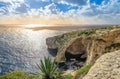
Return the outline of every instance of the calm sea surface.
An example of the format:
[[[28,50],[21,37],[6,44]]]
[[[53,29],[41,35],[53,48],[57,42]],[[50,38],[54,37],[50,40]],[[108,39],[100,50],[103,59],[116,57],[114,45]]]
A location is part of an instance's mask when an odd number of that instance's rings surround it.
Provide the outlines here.
[[[43,59],[44,56],[50,56],[50,55],[47,50],[46,42],[46,38],[57,35],[67,32],[69,31],[67,30],[46,30],[44,29],[35,31],[31,29],[20,28],[16,27],[12,28],[14,27],[10,26],[12,27],[0,26],[0,74],[4,74],[11,71],[16,70],[23,70],[27,72],[34,72],[38,71],[38,69],[36,65],[41,59]]]
[[[70,28],[71,29],[54,30],[56,29],[52,30],[45,30],[47,29],[37,30],[37,31],[32,29],[28,29],[15,27],[13,29],[12,25],[11,27],[0,26],[0,74],[4,74],[11,71],[18,70],[23,70],[27,72],[37,72],[38,70],[37,66],[36,65],[40,60],[44,58],[44,56],[52,56],[48,53],[46,43],[46,38],[61,34],[74,30],[75,30],[77,29]],[[77,30],[79,29],[81,28],[78,28]]]

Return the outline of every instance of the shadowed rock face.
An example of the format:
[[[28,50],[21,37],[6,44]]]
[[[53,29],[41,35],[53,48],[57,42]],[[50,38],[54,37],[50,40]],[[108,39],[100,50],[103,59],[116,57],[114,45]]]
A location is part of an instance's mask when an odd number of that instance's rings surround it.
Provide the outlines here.
[[[56,56],[58,51],[58,49],[57,48],[53,49],[48,48],[48,52],[53,56]]]
[[[76,61],[82,61],[82,62],[85,62],[85,60],[87,59],[87,54],[85,53],[85,54],[76,54],[76,55],[71,54],[71,53],[67,52],[65,54],[66,61],[72,61],[72,60],[76,60]],[[84,55],[86,55],[85,57]],[[84,57],[83,56],[84,56]]]

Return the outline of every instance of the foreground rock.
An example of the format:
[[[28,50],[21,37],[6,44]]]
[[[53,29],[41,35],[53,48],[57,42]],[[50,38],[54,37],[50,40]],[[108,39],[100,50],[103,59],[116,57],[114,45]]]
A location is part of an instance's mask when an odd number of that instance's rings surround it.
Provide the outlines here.
[[[120,49],[119,51],[111,52],[113,53],[108,53],[102,56],[98,59],[94,65],[90,70],[88,73],[83,79],[120,79]]]

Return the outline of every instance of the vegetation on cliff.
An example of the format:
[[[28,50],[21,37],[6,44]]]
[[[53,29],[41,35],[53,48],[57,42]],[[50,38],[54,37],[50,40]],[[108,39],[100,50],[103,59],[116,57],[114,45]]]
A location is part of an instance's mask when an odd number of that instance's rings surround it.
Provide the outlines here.
[[[32,76],[30,76],[24,72],[20,70],[16,71],[15,71],[5,74],[7,75],[0,76],[0,79],[34,79],[34,77]]]
[[[82,78],[83,77],[87,74],[89,70],[92,66],[93,65],[87,65],[77,70],[76,71],[76,75],[75,73],[74,79]]]

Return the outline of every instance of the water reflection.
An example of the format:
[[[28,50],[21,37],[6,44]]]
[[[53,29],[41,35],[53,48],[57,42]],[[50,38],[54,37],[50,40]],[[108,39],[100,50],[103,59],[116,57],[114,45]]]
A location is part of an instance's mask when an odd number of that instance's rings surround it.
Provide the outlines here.
[[[50,56],[47,50],[46,41],[45,41],[47,37],[49,37],[60,34],[66,31],[57,31],[47,30],[33,31],[29,29],[19,28],[0,28],[0,74],[5,74],[3,73],[9,72],[15,70],[23,70],[27,72],[32,72],[30,71],[34,72],[38,71],[38,68],[36,67],[36,63],[39,63],[39,61],[41,58],[42,60],[44,56]]]

